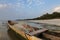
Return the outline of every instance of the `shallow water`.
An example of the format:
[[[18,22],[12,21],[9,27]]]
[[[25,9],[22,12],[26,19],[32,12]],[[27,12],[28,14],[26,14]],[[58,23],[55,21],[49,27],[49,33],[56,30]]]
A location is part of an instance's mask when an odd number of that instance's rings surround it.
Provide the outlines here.
[[[15,37],[17,36],[15,35],[14,34],[14,33],[10,31],[8,31],[8,26],[7,28],[6,22],[4,22],[0,21],[0,40],[22,40],[22,38]],[[56,30],[60,30],[60,27],[59,27],[52,25],[42,24],[30,23],[26,23],[28,24],[35,27],[42,28],[46,28],[52,30],[50,29],[54,30],[52,29]],[[20,21],[20,23],[21,23],[21,22]]]
[[[53,31],[54,30],[60,30],[60,26],[55,25],[45,24],[41,23],[39,24],[32,22],[27,22],[27,24],[33,26],[33,27],[42,28],[46,28]]]
[[[8,28],[5,22],[4,24],[1,20],[0,23],[0,40],[22,40],[20,39],[14,35],[14,33],[10,31],[9,33]]]

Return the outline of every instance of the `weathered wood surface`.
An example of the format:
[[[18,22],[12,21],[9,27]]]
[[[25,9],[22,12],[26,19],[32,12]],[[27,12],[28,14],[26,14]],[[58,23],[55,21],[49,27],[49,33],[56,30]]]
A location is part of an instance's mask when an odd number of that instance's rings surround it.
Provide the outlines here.
[[[19,27],[15,26],[10,26],[12,25],[8,24],[11,29],[15,31],[15,32],[19,34],[25,38],[26,38],[26,37],[27,36],[29,40],[43,40],[39,38],[38,38],[34,36],[30,36],[26,34],[26,36],[25,36],[25,35],[24,31],[20,30]]]
[[[50,38],[52,40],[60,40],[60,37],[54,36],[46,33],[42,34],[45,36],[43,37]]]

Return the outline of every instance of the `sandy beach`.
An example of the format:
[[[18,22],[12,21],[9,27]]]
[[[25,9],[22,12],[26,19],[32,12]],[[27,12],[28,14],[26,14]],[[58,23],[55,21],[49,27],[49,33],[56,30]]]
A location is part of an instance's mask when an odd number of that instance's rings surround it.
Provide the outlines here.
[[[30,20],[30,22],[33,22],[42,23],[54,25],[60,26],[60,19],[52,19],[48,20]],[[60,33],[60,30],[56,30],[54,31]],[[57,28],[58,28],[58,27],[57,26]],[[60,29],[60,28],[59,27],[59,29]]]
[[[48,20],[29,20],[32,22],[44,23],[49,24],[56,25],[60,26],[60,19],[52,19]]]

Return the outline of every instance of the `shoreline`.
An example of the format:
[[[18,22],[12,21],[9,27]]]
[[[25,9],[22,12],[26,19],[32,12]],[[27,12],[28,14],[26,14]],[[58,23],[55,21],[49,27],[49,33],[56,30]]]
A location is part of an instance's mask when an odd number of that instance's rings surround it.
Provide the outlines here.
[[[55,25],[58,27],[59,26],[60,28],[60,19],[52,19],[48,20],[28,20],[31,22],[42,23],[44,24]],[[53,31],[59,33],[60,33],[60,29],[59,31],[57,30]]]
[[[42,23],[54,25],[60,26],[60,19],[51,19],[49,20],[28,20],[31,22]]]

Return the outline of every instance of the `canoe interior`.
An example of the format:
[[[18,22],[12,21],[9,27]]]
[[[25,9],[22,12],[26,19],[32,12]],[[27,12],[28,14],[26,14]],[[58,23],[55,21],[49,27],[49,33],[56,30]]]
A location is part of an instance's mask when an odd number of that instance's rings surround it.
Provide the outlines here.
[[[60,38],[59,37],[60,37],[60,35],[59,35],[60,33],[51,32],[46,29],[44,30],[44,29],[39,29],[39,28],[32,27],[32,28],[30,27],[30,25],[25,25],[25,24],[23,25],[25,28],[31,28],[31,30],[33,30],[34,29],[35,31],[29,31],[29,32],[26,32],[26,30],[22,30],[27,33],[26,33],[28,37],[30,39],[31,36],[34,36],[35,38],[38,38],[38,39],[40,38],[41,40],[44,39],[44,40],[55,40],[56,39],[56,40],[60,40]],[[12,26],[15,25],[17,23],[11,22],[11,24],[10,23],[7,23]],[[23,36],[26,39],[26,37],[25,36]],[[17,34],[20,33],[19,31]],[[42,33],[41,30],[43,30]],[[59,36],[56,36],[58,34]],[[23,34],[24,35],[24,33]],[[55,35],[55,34],[57,34]],[[24,28],[23,28],[24,29]],[[40,30],[40,31],[39,30]],[[21,32],[22,32],[22,31]],[[22,33],[21,33],[22,34]],[[54,34],[53,34],[54,33]],[[52,38],[53,37],[53,38]],[[31,39],[32,39],[32,38]]]

